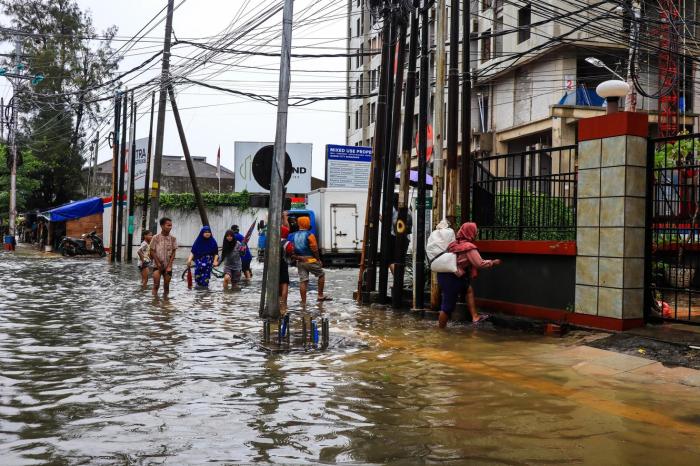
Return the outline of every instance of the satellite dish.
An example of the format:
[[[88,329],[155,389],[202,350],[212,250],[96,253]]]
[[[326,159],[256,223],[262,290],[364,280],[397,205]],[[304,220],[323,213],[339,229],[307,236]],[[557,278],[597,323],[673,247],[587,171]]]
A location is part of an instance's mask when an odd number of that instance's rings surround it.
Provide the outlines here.
[[[273,145],[267,145],[258,150],[253,158],[252,165],[252,169],[253,177],[260,186],[269,191],[271,186],[271,178],[273,162],[273,157],[274,149]],[[293,167],[291,159],[288,153],[285,152],[285,164],[283,184],[286,186],[290,180],[293,173]]]

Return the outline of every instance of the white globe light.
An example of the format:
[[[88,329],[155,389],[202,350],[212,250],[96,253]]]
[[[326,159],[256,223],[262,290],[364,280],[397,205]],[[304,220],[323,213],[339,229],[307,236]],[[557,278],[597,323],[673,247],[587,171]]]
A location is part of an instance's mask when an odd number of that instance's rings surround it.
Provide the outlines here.
[[[607,98],[623,97],[629,94],[630,88],[629,84],[623,81],[619,80],[609,80],[603,82],[596,87],[596,92],[600,97]]]

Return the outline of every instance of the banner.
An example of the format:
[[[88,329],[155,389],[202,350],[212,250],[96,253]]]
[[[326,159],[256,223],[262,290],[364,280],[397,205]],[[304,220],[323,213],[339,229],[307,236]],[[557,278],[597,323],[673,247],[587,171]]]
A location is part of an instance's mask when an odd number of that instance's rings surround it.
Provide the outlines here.
[[[328,188],[368,188],[370,170],[372,155],[372,147],[355,146],[326,145],[326,179]]]
[[[148,152],[148,138],[136,139],[135,144],[136,149],[135,156],[135,181],[134,186],[136,191],[142,191],[145,187],[145,183]]]
[[[264,152],[271,153],[271,147],[275,144],[270,142],[243,142],[237,141],[234,146],[235,150],[235,192],[266,193],[270,192],[256,179],[254,172],[254,160]],[[307,194],[311,189],[312,147],[311,143],[289,143],[285,148],[291,162],[291,174],[287,173],[282,175],[290,175],[285,187],[288,194]]]

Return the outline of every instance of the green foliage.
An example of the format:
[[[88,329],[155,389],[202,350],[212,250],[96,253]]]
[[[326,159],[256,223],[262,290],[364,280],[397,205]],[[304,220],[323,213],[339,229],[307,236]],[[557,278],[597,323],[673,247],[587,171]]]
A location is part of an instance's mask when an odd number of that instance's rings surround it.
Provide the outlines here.
[[[575,224],[575,209],[568,205],[564,199],[544,194],[539,194],[517,190],[507,190],[496,195],[495,206],[495,221],[493,226],[480,226],[481,234],[483,238],[504,240],[509,239],[538,240],[556,240],[561,241],[572,240],[576,239]],[[522,226],[522,237],[520,237],[521,227]]]
[[[37,176],[44,168],[44,163],[37,159],[31,151],[26,150],[21,154],[22,164],[18,166],[17,175],[17,208],[18,212],[22,212],[28,208],[28,202],[34,192],[39,188],[40,184]],[[6,146],[0,144],[0,216],[7,216],[9,212],[10,170],[8,166],[9,151]]]
[[[690,156],[697,152],[700,147],[700,140],[691,138],[686,138],[663,144],[655,152],[654,159],[655,169],[672,168],[682,166],[688,158]],[[687,131],[679,133],[679,136],[688,135]]]
[[[243,192],[239,193],[201,193],[206,207],[222,207],[226,206],[235,207],[240,210],[244,210],[250,208],[250,196],[248,192]],[[160,198],[160,207],[167,209],[192,210],[197,208],[194,195],[193,193],[161,193]],[[143,193],[136,195],[135,200],[137,205],[143,205]]]

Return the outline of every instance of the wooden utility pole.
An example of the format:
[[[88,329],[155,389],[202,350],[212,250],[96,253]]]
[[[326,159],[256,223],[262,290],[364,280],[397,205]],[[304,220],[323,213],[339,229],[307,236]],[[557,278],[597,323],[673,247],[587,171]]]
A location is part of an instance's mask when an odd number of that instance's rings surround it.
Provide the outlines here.
[[[395,175],[397,163],[397,158],[401,142],[400,135],[402,95],[404,80],[404,70],[406,53],[407,23],[407,17],[397,15],[395,19],[398,23],[399,31],[397,59],[395,68],[396,72],[394,87],[392,124],[390,134],[390,142],[384,188],[382,234],[382,267],[380,274],[379,298],[382,302],[386,301],[387,295],[389,266],[400,258],[396,255],[400,250],[398,241],[394,241],[394,248],[391,244],[390,239],[392,235],[397,239],[395,226],[393,222]],[[392,303],[394,297],[402,295],[403,289],[392,289]]]
[[[446,184],[447,190],[445,214],[452,222],[456,222],[456,206],[459,200],[458,189],[458,157],[457,152],[458,148],[459,98],[459,25],[459,0],[452,0],[450,12],[450,56],[448,84],[448,130],[447,135],[448,139],[447,168]]]
[[[172,30],[174,4],[174,0],[168,0],[163,53],[160,88],[155,150],[155,158],[153,162],[153,172],[150,220],[149,224],[151,229],[155,234],[159,213],[159,202],[162,158],[163,152],[165,120],[165,116],[167,100],[167,95],[170,77],[169,73],[170,65],[170,54]]]
[[[128,208],[127,233],[126,256],[126,262],[132,263],[133,250],[134,218],[135,174],[136,152],[136,144],[135,140],[136,130],[136,122],[137,104],[135,101],[134,91],[132,89],[131,104],[131,124],[130,141],[131,139],[130,150],[129,177]]]
[[[150,175],[152,151],[153,127],[155,100],[155,92],[152,92],[149,132],[147,154],[147,158],[145,176],[143,194],[144,199],[143,204],[142,221],[141,230],[142,234],[147,228],[147,214],[150,201],[149,196]]]
[[[121,94],[117,92],[114,99],[114,126],[112,146],[113,157],[112,162],[112,203],[110,229],[110,254],[109,258],[110,262],[114,262],[116,258],[117,224],[118,187],[119,158],[120,129],[121,107]]]
[[[376,290],[376,265],[378,246],[378,229],[381,197],[382,175],[383,168],[382,163],[385,151],[386,113],[388,85],[388,78],[390,71],[391,40],[389,40],[390,34],[390,5],[386,1],[383,9],[382,50],[379,87],[377,105],[377,117],[375,127],[374,145],[369,184],[370,190],[367,200],[367,211],[362,254],[359,275],[358,296],[361,302],[362,293]]]
[[[201,194],[198,185],[196,174],[187,142],[186,137],[178,109],[173,88],[170,84],[167,89],[170,97],[171,105],[177,128],[190,178],[195,199],[203,226],[209,226],[209,221]]]
[[[125,186],[124,188],[125,167],[127,147],[126,145],[128,93],[125,91],[123,101],[122,125],[121,134],[120,152],[119,163],[119,186],[117,204],[118,208],[117,213],[117,242],[116,246],[117,250],[116,255],[116,260],[121,263],[122,259],[122,245],[124,224],[123,221],[123,201]]]
[[[428,76],[430,51],[428,45],[428,41],[430,30],[428,11],[431,3],[429,0],[424,0],[424,5],[421,10],[421,21],[422,25],[421,46],[419,118],[418,170],[418,190],[416,202],[417,216],[415,247],[415,264],[413,288],[413,309],[417,311],[423,311],[425,302],[425,228],[426,194],[427,136],[428,116],[429,86]]]
[[[282,177],[284,172],[286,156],[286,144],[288,113],[288,104],[291,74],[291,54],[293,7],[293,0],[285,0],[283,11],[282,42],[280,67],[276,131],[271,174],[270,201],[268,219],[267,242],[265,265],[266,272],[265,289],[261,297],[264,301],[264,306],[261,304],[262,316],[269,319],[280,319],[279,284],[279,279],[281,256],[281,232],[284,195],[284,181]]]
[[[446,0],[437,0],[436,33],[436,57],[435,61],[436,73],[434,120],[435,121],[433,151],[433,176],[432,199],[433,203],[432,216],[432,225],[433,229],[440,222],[444,214],[443,198],[444,194],[444,162],[443,158],[444,124],[445,58],[445,32]],[[431,272],[431,308],[435,310],[439,309],[440,301],[440,291],[436,274]]]
[[[408,204],[409,200],[410,164],[414,130],[413,121],[415,105],[416,75],[416,67],[418,43],[418,18],[416,10],[412,8],[410,23],[410,38],[406,93],[403,128],[402,149],[400,164],[400,181],[398,209],[398,215],[396,227],[397,248],[408,239],[409,232],[408,227]],[[397,309],[403,307],[403,295],[406,254],[397,254],[394,272],[392,300],[392,307]]]
[[[469,221],[471,214],[471,95],[471,72],[470,68],[471,54],[470,46],[471,10],[471,0],[463,0],[462,19],[462,92],[461,147],[460,198],[461,212],[461,223]]]

